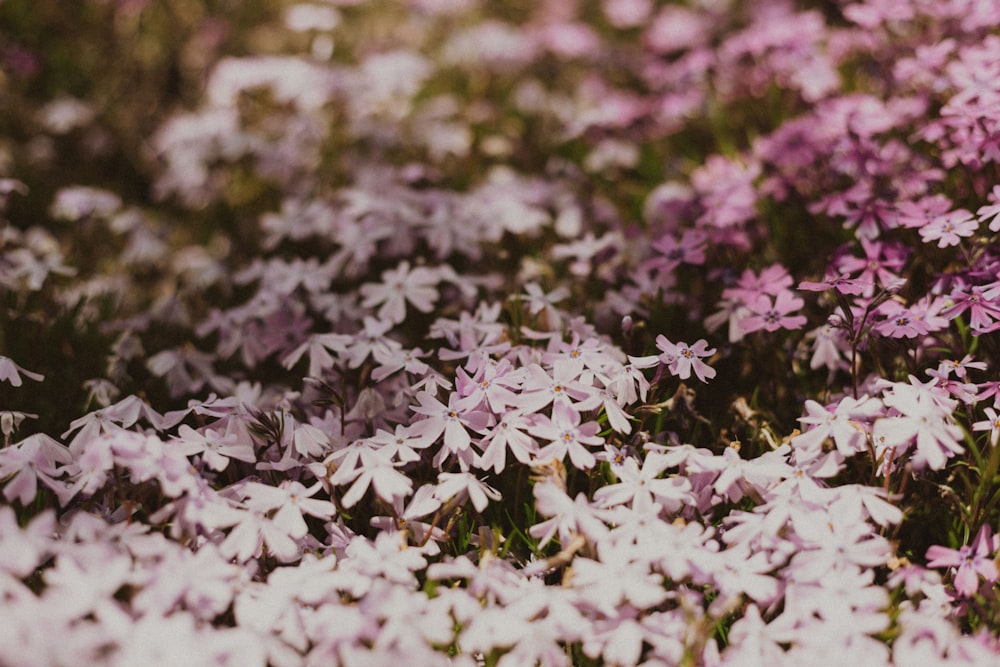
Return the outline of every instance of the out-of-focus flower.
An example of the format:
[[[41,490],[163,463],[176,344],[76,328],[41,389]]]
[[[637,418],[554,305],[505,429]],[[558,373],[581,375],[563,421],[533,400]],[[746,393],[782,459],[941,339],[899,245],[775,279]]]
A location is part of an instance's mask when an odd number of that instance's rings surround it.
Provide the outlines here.
[[[5,356],[0,356],[0,381],[6,381],[16,387],[20,387],[23,383],[21,375],[36,381],[44,381],[44,375],[26,370],[17,364],[11,359]]]
[[[56,218],[72,221],[78,221],[88,217],[106,218],[119,210],[122,204],[121,198],[116,194],[102,189],[80,186],[60,190],[57,194],[54,202],[51,207],[51,214]]]
[[[796,296],[790,290],[783,290],[774,296],[773,300],[767,295],[761,295],[748,305],[750,315],[740,320],[740,326],[744,333],[749,333],[762,329],[772,332],[782,329],[798,329],[804,326],[807,320],[805,316],[791,314],[804,306],[804,301]]]
[[[370,308],[378,305],[377,318],[397,324],[404,321],[407,302],[422,313],[430,313],[439,296],[436,286],[441,280],[439,273],[431,268],[417,266],[411,270],[409,261],[403,261],[394,269],[390,269],[382,273],[382,283],[367,283],[361,286],[360,291],[363,298],[362,305]]]
[[[989,229],[994,232],[1000,231],[1000,185],[994,185],[992,190],[987,197],[991,203],[983,206],[978,209],[976,214],[980,222],[989,222]]]
[[[1000,539],[993,535],[989,525],[984,524],[978,532],[972,544],[953,549],[937,545],[930,546],[927,551],[928,567],[956,567],[954,578],[955,589],[962,597],[971,597],[979,589],[980,577],[992,584],[998,580],[997,564],[991,556],[1000,548]]]

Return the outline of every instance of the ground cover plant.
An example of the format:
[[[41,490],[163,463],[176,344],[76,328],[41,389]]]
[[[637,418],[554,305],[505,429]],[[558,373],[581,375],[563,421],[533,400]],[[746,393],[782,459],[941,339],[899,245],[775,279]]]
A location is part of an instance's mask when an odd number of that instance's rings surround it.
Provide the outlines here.
[[[1000,4],[994,0],[777,1],[519,0],[182,0],[0,0],[0,664],[9,665],[617,665],[989,665],[998,661],[1000,509]]]

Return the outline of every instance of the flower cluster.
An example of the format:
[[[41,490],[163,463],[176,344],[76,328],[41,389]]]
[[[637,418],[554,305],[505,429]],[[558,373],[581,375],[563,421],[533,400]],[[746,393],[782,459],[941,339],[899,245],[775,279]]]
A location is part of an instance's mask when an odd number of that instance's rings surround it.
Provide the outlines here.
[[[92,0],[33,12],[10,0],[0,6],[0,465],[0,663],[22,665],[500,665],[799,665],[830,659],[866,665],[991,665],[1000,653],[1000,242],[1000,2],[955,0],[507,2],[451,0],[212,2],[193,0],[183,13],[154,2]]]

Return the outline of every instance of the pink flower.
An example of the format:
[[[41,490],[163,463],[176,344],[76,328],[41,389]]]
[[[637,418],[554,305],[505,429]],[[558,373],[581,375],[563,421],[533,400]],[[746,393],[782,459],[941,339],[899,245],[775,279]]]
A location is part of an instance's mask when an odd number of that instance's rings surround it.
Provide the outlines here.
[[[585,368],[581,359],[563,358],[555,360],[550,373],[537,364],[532,364],[527,367],[521,392],[512,405],[529,413],[539,411],[550,403],[572,405],[579,410],[590,410],[600,404],[600,398],[593,386],[580,380]]]
[[[556,304],[570,297],[570,290],[565,287],[559,287],[546,294],[537,283],[532,282],[524,285],[525,292],[519,296],[525,301],[530,314],[538,317],[541,324],[550,329],[557,329],[563,319],[563,313],[557,308]]]
[[[372,355],[379,364],[372,372],[372,379],[379,382],[401,370],[413,376],[423,376],[428,372],[429,366],[419,359],[427,354],[421,348],[406,349],[399,347],[377,347],[372,351]]]
[[[978,589],[980,576],[990,583],[995,583],[999,577],[996,562],[989,556],[1000,548],[1000,538],[992,535],[990,527],[984,524],[980,529],[972,545],[964,545],[957,550],[937,545],[930,546],[927,551],[928,567],[956,567],[954,582],[956,591],[963,597],[972,597]]]
[[[557,338],[553,339],[549,349],[542,354],[542,365],[551,365],[562,359],[574,360],[582,362],[584,369],[600,372],[610,366],[614,366],[621,362],[621,358],[613,353],[618,351],[611,346],[595,337],[586,337],[581,342],[581,335],[574,331],[570,341],[565,342]]]
[[[683,342],[673,343],[667,339],[663,335],[659,335],[656,340],[656,345],[662,352],[660,359],[668,368],[672,374],[684,380],[689,378],[693,369],[696,376],[703,382],[715,377],[716,371],[700,360],[712,355],[716,352],[715,348],[708,348],[707,342],[703,339],[698,340],[692,347]]]
[[[292,562],[300,559],[301,553],[297,540],[306,534],[299,527],[281,526],[261,512],[245,511],[242,517],[219,546],[220,553],[228,559],[235,559],[241,563],[262,556],[265,544],[270,552],[279,562]]]
[[[433,443],[425,437],[418,434],[414,428],[410,426],[397,425],[393,433],[378,428],[375,435],[367,439],[368,442],[379,447],[378,452],[380,456],[385,456],[399,463],[408,463],[420,460],[421,454],[416,450],[422,450],[427,448]]]
[[[982,206],[977,210],[976,214],[980,222],[985,222],[989,221],[989,229],[994,232],[1000,231],[1000,185],[994,185],[992,190],[988,197],[990,204]]]
[[[394,326],[392,322],[383,318],[378,319],[366,316],[363,321],[363,329],[355,335],[353,341],[343,352],[350,368],[358,368],[371,355],[381,354],[385,355],[402,346],[399,342],[390,338],[386,334]]]
[[[441,280],[438,272],[426,267],[416,267],[411,272],[409,262],[404,260],[396,268],[382,272],[382,283],[367,283],[361,286],[360,291],[363,298],[362,305],[367,308],[378,306],[377,318],[397,324],[403,322],[406,316],[406,304],[408,303],[421,312],[426,313],[431,311],[439,296],[436,286]]]
[[[395,531],[408,531],[414,543],[419,544],[426,540],[433,540],[430,544],[447,539],[447,534],[441,529],[430,523],[416,520],[437,511],[441,506],[441,501],[434,496],[437,487],[429,484],[425,484],[417,489],[408,505],[404,509],[402,497],[397,497],[392,504],[393,516],[383,516],[373,517],[369,524],[382,530]]]
[[[276,509],[273,519],[277,525],[287,530],[290,535],[301,537],[307,533],[307,527],[303,515],[308,515],[320,519],[329,520],[336,515],[336,507],[328,500],[312,497],[323,487],[318,482],[307,488],[302,483],[292,480],[286,480],[278,486],[253,482],[247,484],[242,489],[247,507],[254,511],[269,512]]]
[[[990,431],[990,444],[995,447],[1000,439],[1000,416],[993,407],[986,407],[985,412],[987,419],[973,423],[973,431]]]
[[[774,297],[774,302],[768,295],[761,295],[748,305],[752,314],[742,319],[739,324],[744,333],[749,333],[762,329],[771,332],[781,329],[798,329],[804,326],[807,320],[805,316],[790,314],[804,306],[804,301],[796,296],[790,290],[783,290]]]
[[[832,438],[839,452],[846,457],[865,451],[867,447],[867,431],[864,424],[880,414],[882,407],[878,402],[863,395],[859,400],[844,396],[835,406],[832,411],[813,400],[806,400],[805,405],[807,415],[798,419],[804,427],[812,425],[810,429],[792,439],[793,445],[819,450],[827,438]]]
[[[500,493],[470,473],[466,472],[454,473],[441,472],[438,476],[438,483],[433,496],[442,502],[451,501],[460,503],[467,499],[471,501],[477,512],[483,512],[490,501],[498,501],[502,498]]]
[[[735,299],[745,303],[754,302],[760,295],[770,295],[775,296],[784,292],[793,284],[793,280],[785,267],[778,264],[774,264],[765,268],[758,274],[749,269],[743,271],[735,286],[723,290],[722,296],[726,299]]]
[[[636,558],[630,544],[616,545],[604,540],[598,546],[599,561],[581,557],[574,558],[572,584],[586,602],[607,616],[614,616],[616,607],[626,602],[638,609],[648,609],[661,603],[670,595],[662,585],[662,576],[654,573],[634,562]]]
[[[413,411],[427,417],[411,424],[412,433],[433,442],[443,435],[443,445],[434,459],[434,464],[439,467],[448,457],[455,456],[462,470],[467,470],[474,460],[474,451],[470,448],[472,440],[466,427],[481,431],[489,422],[489,416],[486,412],[469,411],[461,407],[461,400],[457,393],[450,394],[447,407],[425,390],[417,394],[419,405],[410,407]]]
[[[622,408],[622,402],[612,391],[612,387],[607,387],[599,393],[602,400],[602,406],[611,428],[620,433],[627,434],[631,433],[632,428],[629,420],[629,416]]]
[[[900,245],[888,242],[872,240],[861,237],[860,243],[865,256],[861,257],[850,255],[845,255],[836,260],[838,270],[848,274],[860,271],[856,278],[859,284],[864,284],[869,286],[863,293],[868,297],[874,292],[875,284],[887,287],[895,284],[901,279],[897,272],[903,268],[909,251]]]
[[[792,509],[791,522],[795,532],[787,537],[795,546],[795,552],[783,575],[785,579],[799,583],[811,583],[827,585],[839,576],[845,576],[856,567],[869,568],[885,564],[892,551],[892,547],[887,539],[873,532],[872,526],[844,508],[843,502],[839,500],[820,508],[801,506]]]
[[[44,434],[35,434],[16,444],[0,449],[0,479],[6,480],[3,495],[8,501],[19,500],[22,506],[28,506],[36,498],[38,480],[58,494],[66,494],[66,484],[56,479],[62,475],[62,468],[73,461],[72,455],[64,445]]]
[[[704,232],[697,230],[686,230],[679,240],[673,234],[665,234],[653,242],[652,246],[659,254],[644,264],[646,268],[656,269],[663,272],[670,272],[683,263],[697,265],[704,264],[705,260],[704,252],[707,236]]]
[[[494,425],[478,443],[484,452],[474,461],[475,467],[487,470],[491,468],[498,474],[506,467],[508,450],[519,462],[527,464],[537,454],[538,448],[537,442],[527,433],[533,423],[529,414],[519,410],[510,410],[503,415],[495,426]]]
[[[471,654],[479,653],[488,654],[498,649],[504,649],[518,645],[530,634],[533,621],[529,621],[511,610],[497,607],[486,607],[472,616],[469,623],[462,628],[458,643],[462,651]]]
[[[886,317],[875,325],[875,330],[886,337],[895,338],[913,338],[928,334],[929,330],[923,321],[906,307],[894,300],[888,300],[880,310]]]
[[[457,368],[456,389],[462,397],[455,405],[463,410],[478,409],[489,409],[495,414],[502,414],[508,406],[514,404],[517,400],[514,390],[519,389],[521,384],[521,373],[513,371],[511,362],[505,359],[495,364],[483,364],[472,378],[462,367]]]
[[[575,535],[582,534],[592,543],[596,543],[610,532],[603,519],[604,513],[592,505],[583,493],[578,494],[575,499],[571,499],[562,488],[550,481],[535,484],[533,489],[536,509],[540,515],[551,518],[529,527],[528,531],[531,536],[539,540],[538,549],[541,549],[555,537],[564,545],[569,544]]]
[[[550,441],[537,454],[538,460],[546,460],[554,458],[563,462],[567,454],[575,467],[581,469],[590,469],[597,463],[594,456],[584,445],[594,446],[603,444],[604,440],[596,434],[601,430],[596,422],[581,423],[581,416],[573,407],[563,402],[558,402],[553,405],[551,418],[544,415],[538,415],[533,424],[530,431],[533,436]]]
[[[939,248],[958,245],[963,237],[971,237],[977,230],[979,222],[971,213],[962,208],[934,218],[918,230],[924,242],[938,241]]]
[[[974,285],[963,288],[954,289],[949,298],[953,305],[944,309],[941,314],[945,317],[954,318],[969,310],[970,325],[974,332],[983,333],[995,330],[999,326],[996,321],[1000,319],[1000,283],[994,283],[986,286]]]
[[[987,365],[985,362],[975,361],[972,355],[967,354],[960,360],[949,359],[940,361],[937,369],[932,369],[927,371],[928,375],[946,380],[953,372],[959,378],[963,380],[968,380],[968,369],[987,370]]]
[[[353,340],[351,336],[331,333],[324,334],[314,334],[282,359],[283,366],[287,369],[291,369],[306,352],[309,358],[308,377],[320,377],[324,370],[334,367],[337,360],[331,353],[343,353]]]
[[[395,466],[387,457],[377,455],[370,460],[366,461],[363,467],[356,470],[356,474],[352,475],[353,485],[339,502],[343,507],[350,508],[360,500],[370,486],[373,487],[377,496],[388,503],[392,503],[398,498],[405,497],[412,492],[413,480],[403,473],[398,471]]]
[[[812,339],[812,355],[810,361],[810,368],[814,370],[824,366],[830,371],[835,371],[848,365],[845,358],[849,351],[846,332],[841,328],[835,327],[829,324],[825,324],[805,334],[807,339]]]
[[[9,506],[0,506],[0,571],[6,577],[22,578],[30,576],[42,563],[49,553],[52,546],[52,537],[57,534],[56,514],[51,510],[46,510],[32,518],[30,522],[22,528],[13,508]],[[7,603],[13,608],[12,600]],[[9,587],[11,583],[5,583],[5,587]]]
[[[347,572],[355,572],[369,581],[383,579],[390,582],[407,586],[416,586],[416,580],[413,573],[427,568],[427,561],[419,549],[413,548],[400,540],[398,535],[388,532],[380,532],[372,542],[361,535],[354,537],[345,549],[345,558],[338,564],[338,568],[343,568]]]
[[[917,448],[914,464],[918,470],[928,465],[932,470],[939,470],[945,466],[948,458],[964,451],[962,445],[963,431],[950,417],[957,401],[936,395],[934,385],[892,383],[883,400],[890,407],[894,409],[894,414],[876,420],[871,431],[877,454],[886,465],[888,458],[897,461],[902,453],[915,443]]]
[[[871,288],[871,284],[860,280],[851,278],[845,274],[841,274],[840,276],[832,277],[819,282],[809,281],[801,281],[797,287],[799,290],[812,291],[825,291],[833,289],[843,294],[854,295],[861,295]]]
[[[181,448],[185,455],[200,454],[203,462],[215,471],[222,471],[226,469],[231,459],[252,463],[257,461],[252,442],[240,442],[237,433],[219,433],[212,429],[206,428],[203,433],[195,430],[183,423],[178,430],[179,438],[175,441]]]
[[[674,512],[691,499],[691,483],[684,477],[676,476],[660,477],[664,470],[671,466],[672,462],[666,455],[652,452],[646,456],[641,468],[635,458],[627,457],[616,471],[620,483],[603,486],[594,493],[594,501],[603,507],[627,504],[634,508],[645,508],[657,503],[668,512]]]

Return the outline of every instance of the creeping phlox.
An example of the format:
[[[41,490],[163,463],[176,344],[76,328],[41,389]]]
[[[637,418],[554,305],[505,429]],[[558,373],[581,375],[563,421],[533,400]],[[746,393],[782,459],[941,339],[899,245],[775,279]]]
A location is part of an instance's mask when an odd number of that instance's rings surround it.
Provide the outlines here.
[[[145,1],[80,0],[40,12],[0,1],[0,475],[0,665],[492,665],[818,665],[985,665],[999,662],[1000,447],[1000,0],[703,1],[495,2],[424,0],[241,3],[188,0],[182,13]]]

